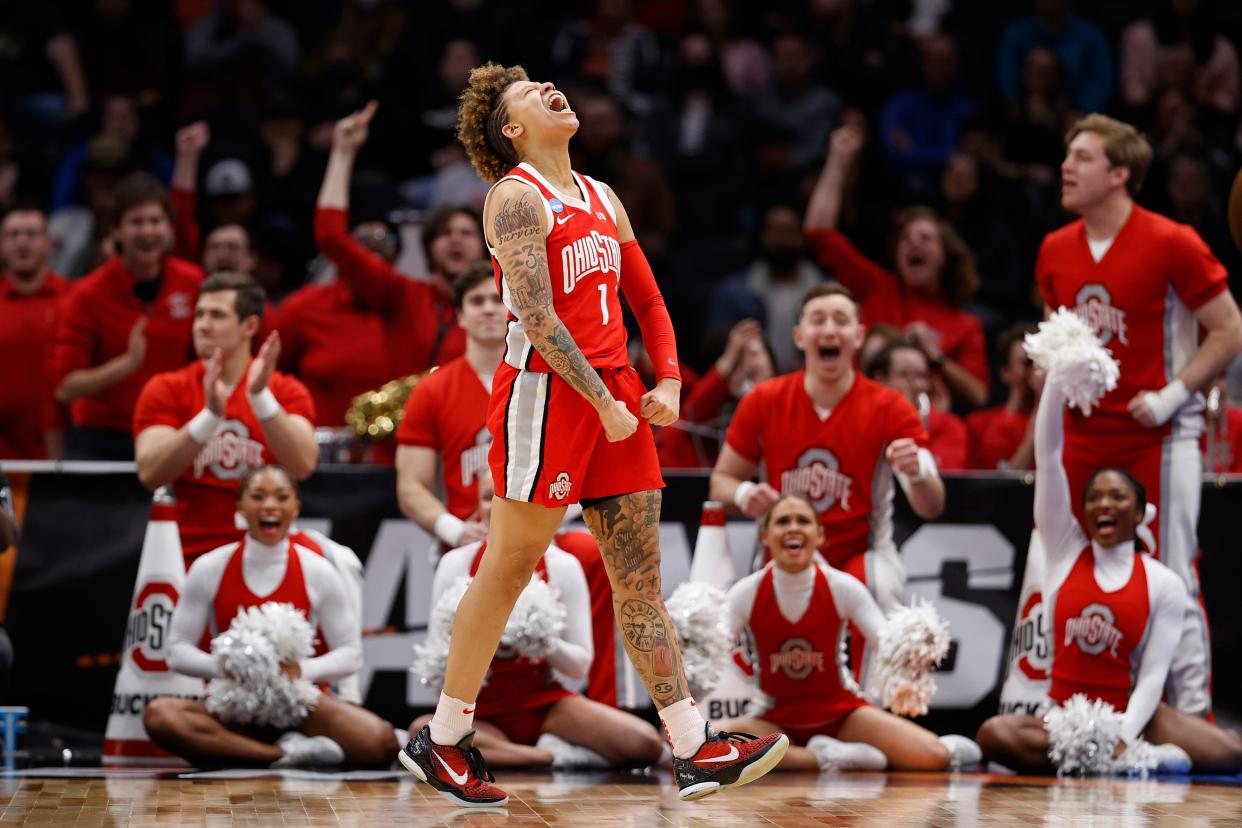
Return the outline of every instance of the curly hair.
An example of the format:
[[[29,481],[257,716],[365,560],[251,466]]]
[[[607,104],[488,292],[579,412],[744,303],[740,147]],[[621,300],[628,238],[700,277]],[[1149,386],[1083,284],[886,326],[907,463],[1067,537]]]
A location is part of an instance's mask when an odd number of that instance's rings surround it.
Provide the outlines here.
[[[895,263],[897,243],[907,226],[917,220],[925,219],[936,223],[945,255],[945,260],[940,279],[940,288],[946,300],[954,307],[960,308],[971,298],[980,285],[980,278],[973,253],[955,229],[933,209],[925,206],[914,206],[901,210],[895,217],[889,242],[889,257]]]
[[[492,61],[472,70],[458,110],[457,136],[473,166],[483,180],[493,184],[520,161],[511,141],[502,132],[507,116],[501,97],[506,88],[514,82],[530,80],[522,66],[505,67]]]

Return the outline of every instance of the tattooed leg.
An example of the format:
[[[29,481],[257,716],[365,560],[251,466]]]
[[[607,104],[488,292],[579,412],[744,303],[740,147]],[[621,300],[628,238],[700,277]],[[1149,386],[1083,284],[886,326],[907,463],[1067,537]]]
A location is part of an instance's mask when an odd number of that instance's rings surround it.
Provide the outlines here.
[[[660,710],[690,695],[684,673],[680,649],[662,597],[659,544],[659,521],[662,496],[657,489],[619,496],[586,508],[582,516],[597,541],[612,584],[615,615],[626,651]]]

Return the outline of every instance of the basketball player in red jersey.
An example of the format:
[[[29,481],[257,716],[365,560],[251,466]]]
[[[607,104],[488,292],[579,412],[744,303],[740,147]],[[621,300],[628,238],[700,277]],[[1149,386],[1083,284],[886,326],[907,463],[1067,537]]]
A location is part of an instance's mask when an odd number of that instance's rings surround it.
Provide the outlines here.
[[[1199,436],[1203,429],[1203,400],[1197,393],[1242,350],[1242,318],[1226,284],[1227,272],[1195,232],[1134,204],[1152,157],[1151,147],[1132,127],[1099,114],[1080,119],[1067,135],[1068,151],[1062,166],[1062,206],[1082,217],[1046,236],[1036,262],[1036,278],[1048,308],[1073,307],[1090,324],[1122,366],[1118,388],[1104,396],[1097,411],[1089,418],[1070,411],[1066,428],[1065,467],[1078,517],[1087,479],[1098,466],[1098,457],[1131,471],[1146,488],[1158,509],[1154,553],[1184,581],[1190,602],[1167,693],[1173,707],[1203,716],[1210,712],[1210,656],[1206,618],[1200,606],[1195,563],[1200,492]],[[1201,345],[1197,339],[1200,326],[1207,331]]]
[[[458,135],[479,174],[495,184],[485,205],[485,225],[500,290],[510,314],[506,355],[494,379],[487,421],[494,440],[489,458],[496,489],[486,555],[457,612],[443,691],[433,719],[398,755],[405,767],[453,801],[471,806],[497,806],[507,802],[471,741],[475,700],[509,614],[561,522],[566,505],[579,501],[611,575],[617,619],[627,651],[655,702],[673,744],[674,769],[683,799],[695,798],[760,777],[778,763],[789,741],[782,736],[761,738],[711,732],[690,696],[673,628],[661,597],[658,535],[662,483],[651,426],[672,424],[678,415],[680,381],[672,326],[660,294],[622,206],[608,187],[571,171],[567,144],[579,125],[566,97],[551,84],[531,82],[521,68],[489,64],[472,71],[459,113]],[[634,310],[657,372],[657,387],[647,392],[629,364],[619,289]]]
[[[398,503],[404,515],[433,534],[441,542],[434,554],[485,539],[487,524],[479,519],[481,481],[487,480],[489,511],[492,486],[487,457],[492,441],[486,425],[486,413],[493,376],[502,359],[507,329],[506,316],[490,262],[475,262],[453,282],[453,299],[459,324],[466,333],[466,353],[421,380],[410,395],[397,434]],[[596,701],[616,706],[616,650],[611,587],[598,547],[588,532],[576,531],[557,534],[556,543],[579,560],[589,582],[595,655],[586,694]],[[441,468],[446,500],[442,503],[433,492],[438,464]]]
[[[662,756],[663,744],[655,729],[637,716],[582,696],[565,685],[585,679],[599,655],[594,650],[592,599],[584,569],[574,555],[559,547],[559,535],[536,566],[536,575],[555,589],[566,612],[564,631],[544,659],[536,661],[511,651],[499,650],[490,665],[486,681],[478,694],[474,726],[476,746],[485,751],[494,766],[644,766],[654,764]],[[487,542],[474,542],[447,552],[437,567],[432,588],[432,607],[462,577],[475,577],[486,550]],[[485,526],[490,518],[493,489],[489,472],[479,481],[478,516]],[[441,616],[434,612],[427,632],[430,638],[449,632],[436,628]],[[410,724],[410,732],[418,732],[432,718],[429,714]],[[614,634],[610,616],[609,635]]]
[[[287,675],[322,683],[350,675],[362,666],[360,631],[337,570],[322,555],[294,543],[288,533],[301,508],[295,481],[279,466],[260,466],[242,477],[237,508],[249,526],[244,541],[223,546],[201,557],[190,568],[171,626],[169,664],[177,672],[207,679],[224,678],[216,658],[204,648],[210,638],[226,630],[237,612],[272,601],[287,602],[304,615],[323,643],[315,656],[283,666]],[[322,693],[314,710],[295,729],[283,735],[276,729],[229,724],[216,718],[197,700],[163,697],[152,700],[146,708],[143,721],[151,740],[194,763],[264,765],[279,767],[341,764],[387,766],[396,743],[392,726],[369,711]]]
[[[1160,702],[1180,635],[1187,601],[1186,588],[1174,572],[1137,548],[1134,537],[1145,511],[1146,495],[1143,484],[1125,469],[1095,467],[1086,484],[1081,523],[1073,515],[1072,490],[1062,461],[1065,394],[1055,373],[1047,377],[1036,414],[1035,433],[1036,476],[1035,521],[1047,552],[1043,592],[1052,619],[1050,701],[1060,705],[1077,693],[1106,701],[1124,713],[1119,753],[1140,734],[1155,746],[1163,770],[1186,773],[1191,765],[1200,772],[1235,773],[1242,767],[1242,737]],[[1049,770],[1049,737],[1040,717],[1019,714],[994,716],[983,724],[977,738],[987,758],[1015,768]]]
[[[273,462],[281,463],[296,480],[310,476],[318,460],[313,431],[314,409],[307,389],[296,379],[274,371],[280,348],[279,334],[272,333],[252,360],[251,341],[259,329],[265,292],[246,274],[214,274],[202,282],[194,311],[193,340],[199,359],[184,368],[154,376],[141,390],[133,421],[139,479],[151,490],[171,483],[176,497],[178,521],[187,565],[200,555],[239,536],[233,517],[237,498],[237,482],[248,469]]]
[[[793,334],[796,345],[805,355],[805,369],[760,383],[740,403],[729,426],[724,446],[711,477],[711,499],[735,504],[750,517],[760,519],[782,494],[805,494],[818,510],[825,533],[822,551],[830,564],[865,582],[884,612],[896,603],[904,586],[904,574],[892,536],[893,477],[903,488],[914,512],[926,519],[935,519],[944,508],[944,487],[927,446],[928,436],[913,405],[900,393],[859,375],[853,361],[865,335],[856,301],[846,288],[834,282],[813,287],[804,299]],[[761,462],[766,469],[767,482],[750,481]]]
[[[748,627],[755,647],[757,687],[770,700],[768,707],[750,718],[721,722],[721,726],[761,733],[785,732],[793,743],[779,767],[791,770],[944,770],[955,758],[959,764],[976,764],[980,758],[978,748],[961,736],[936,737],[931,731],[875,707],[845,683],[838,656],[847,621],[857,624],[870,641],[878,640],[885,617],[861,581],[814,559],[824,533],[814,506],[805,495],[782,495],[760,521],[760,539],[771,559],[762,569],[738,581],[727,593],[733,636]]]

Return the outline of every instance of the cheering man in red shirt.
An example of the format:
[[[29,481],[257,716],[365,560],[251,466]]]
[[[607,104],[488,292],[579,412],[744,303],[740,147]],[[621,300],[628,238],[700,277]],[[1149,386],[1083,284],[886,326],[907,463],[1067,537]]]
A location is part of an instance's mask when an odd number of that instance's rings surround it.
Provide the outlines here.
[[[238,481],[249,468],[278,463],[298,480],[312,474],[318,457],[313,431],[314,410],[308,391],[298,380],[274,371],[280,348],[279,333],[272,333],[252,360],[251,342],[260,326],[265,293],[248,275],[221,273],[204,280],[194,310],[193,340],[199,359],[185,367],[155,376],[142,390],[133,419],[139,479],[150,489],[172,483],[177,502],[178,521],[187,564],[206,551],[238,539],[233,517],[238,496]]]
[[[1093,113],[1077,122],[1067,135],[1067,154],[1062,166],[1062,206],[1082,217],[1049,234],[1040,247],[1035,276],[1048,308],[1071,307],[1089,323],[1122,366],[1117,388],[1105,395],[1090,418],[1074,410],[1067,415],[1064,460],[1076,512],[1081,512],[1087,479],[1103,463],[1128,469],[1146,488],[1149,500],[1158,506],[1155,555],[1186,582],[1191,602],[1167,688],[1169,704],[1186,712],[1206,714],[1210,711],[1210,659],[1206,620],[1198,604],[1199,589],[1195,566],[1200,489],[1199,437],[1203,429],[1203,398],[1195,392],[1214,378],[1242,349],[1242,318],[1227,288],[1227,272],[1194,230],[1143,209],[1133,202],[1153,157],[1150,145],[1130,125]],[[1201,326],[1207,333],[1200,345],[1198,334]]]
[[[37,459],[49,455],[60,456],[60,445],[48,443],[50,434],[45,437],[43,414],[46,408],[53,405],[45,371],[46,354],[54,332],[57,308],[70,288],[70,283],[47,268],[52,245],[44,212],[32,207],[17,207],[9,212],[0,223],[0,360],[5,378],[0,384],[0,459]]]
[[[146,173],[136,173],[123,181],[116,194],[114,240],[118,253],[81,280],[67,298],[52,350],[50,371],[57,401],[70,405],[71,428],[65,435],[65,456],[69,459],[133,459],[133,449],[130,427],[139,391],[154,374],[181,366],[190,355],[194,299],[203,276],[199,266],[166,254],[172,235],[164,186]]]

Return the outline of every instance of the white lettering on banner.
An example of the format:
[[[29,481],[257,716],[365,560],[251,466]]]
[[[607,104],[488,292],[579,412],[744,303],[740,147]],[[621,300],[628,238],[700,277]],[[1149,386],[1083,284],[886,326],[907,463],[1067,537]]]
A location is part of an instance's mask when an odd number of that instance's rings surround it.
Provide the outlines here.
[[[566,294],[572,293],[578,283],[586,277],[597,272],[604,274],[611,272],[620,276],[620,246],[616,239],[593,230],[589,234],[562,248],[563,289]]]
[[[237,480],[249,469],[263,464],[263,444],[250,438],[250,430],[243,422],[233,419],[222,421],[216,432],[200,450],[194,461],[194,476],[201,479],[204,468],[210,468],[212,475],[221,480]]]
[[[1107,345],[1115,334],[1121,344],[1129,346],[1124,310],[1112,304],[1110,292],[1101,284],[1088,284],[1081,288],[1075,298],[1076,306],[1074,310],[1099,336],[1103,344]]]
[[[982,525],[924,524],[903,544],[901,551],[908,578],[908,591],[931,601],[948,623],[959,654],[950,670],[936,672],[937,689],[931,706],[939,708],[971,708],[981,702],[996,686],[1006,652],[1006,626],[986,607],[943,595],[943,568],[946,563],[961,562],[967,565],[968,586],[973,589],[1010,589],[1013,584],[1014,547],[995,527]]]

